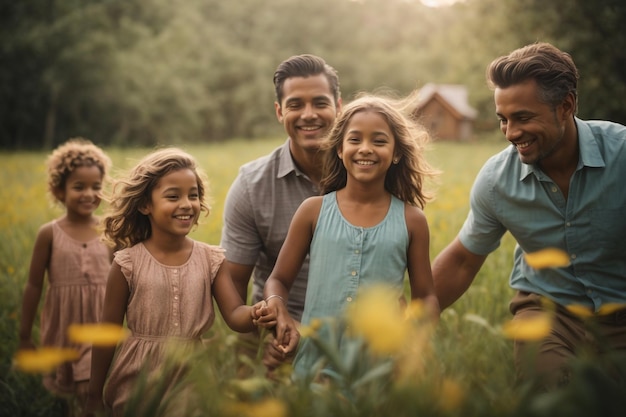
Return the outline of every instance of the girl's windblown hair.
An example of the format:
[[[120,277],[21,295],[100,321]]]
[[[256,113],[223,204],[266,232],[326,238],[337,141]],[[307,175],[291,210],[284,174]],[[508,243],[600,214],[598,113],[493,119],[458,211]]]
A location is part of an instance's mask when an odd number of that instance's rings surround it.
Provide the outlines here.
[[[362,94],[344,107],[341,114],[337,119],[322,146],[325,152],[323,160],[323,175],[320,186],[323,194],[340,189],[346,186],[347,178],[347,171],[337,153],[341,148],[347,129],[353,116],[360,112],[375,112],[381,115],[387,122],[395,140],[396,153],[399,157],[398,164],[392,164],[387,173],[385,180],[385,189],[404,202],[421,208],[432,199],[432,195],[424,189],[424,180],[428,177],[433,178],[439,174],[427,161],[424,155],[425,149],[430,140],[430,136],[425,129],[410,117],[411,104],[415,103],[416,98],[415,93],[402,99],[396,99],[378,95]]]
[[[125,178],[114,181],[109,203],[109,210],[104,220],[104,240],[117,250],[130,247],[151,237],[151,226],[148,216],[141,213],[140,209],[146,207],[150,202],[152,191],[160,179],[171,172],[183,169],[190,169],[195,173],[198,184],[198,192],[202,211],[208,214],[210,209],[205,200],[206,187],[203,173],[197,165],[193,157],[180,149],[174,148],[165,148],[153,152],[146,156],[133,168]]]

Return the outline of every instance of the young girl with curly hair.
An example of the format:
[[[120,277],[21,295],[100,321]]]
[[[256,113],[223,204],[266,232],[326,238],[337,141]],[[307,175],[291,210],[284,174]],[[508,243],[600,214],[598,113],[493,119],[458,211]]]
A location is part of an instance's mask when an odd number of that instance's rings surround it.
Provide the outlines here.
[[[105,294],[106,280],[112,258],[111,251],[102,241],[98,230],[99,220],[95,213],[101,202],[102,189],[111,161],[104,151],[88,140],[77,138],[68,141],[53,151],[47,159],[48,190],[54,201],[65,207],[65,213],[60,217],[40,227],[35,241],[27,284],[24,292],[19,337],[19,349],[35,349],[31,334],[39,303],[43,293],[45,278],[47,273],[48,283],[41,312],[40,327],[41,347],[76,348],[80,354],[78,360],[61,364],[51,373],[44,376],[43,383],[48,390],[59,396],[75,395],[82,402],[85,397],[90,377],[91,345],[76,346],[68,340],[67,331],[70,324],[95,323],[99,321]]]

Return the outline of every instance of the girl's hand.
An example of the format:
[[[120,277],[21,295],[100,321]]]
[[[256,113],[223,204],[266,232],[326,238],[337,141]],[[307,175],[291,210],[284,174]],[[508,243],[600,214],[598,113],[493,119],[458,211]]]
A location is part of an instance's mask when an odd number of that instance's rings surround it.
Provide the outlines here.
[[[269,308],[266,302],[263,300],[252,306],[251,311],[252,318],[255,325],[260,327],[267,328],[273,328],[277,324],[276,315],[274,311]]]

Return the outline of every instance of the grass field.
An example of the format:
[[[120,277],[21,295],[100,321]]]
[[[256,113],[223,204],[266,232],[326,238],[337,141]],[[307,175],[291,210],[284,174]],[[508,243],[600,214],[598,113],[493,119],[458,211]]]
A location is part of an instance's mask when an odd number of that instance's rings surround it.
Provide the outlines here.
[[[387,384],[364,382],[346,397],[336,393],[316,392],[284,382],[270,384],[262,380],[263,368],[257,364],[249,364],[252,379],[237,379],[236,368],[241,366],[232,350],[232,333],[219,321],[210,332],[213,342],[195,358],[201,366],[193,368],[203,371],[192,379],[197,392],[202,392],[204,408],[197,411],[198,415],[247,415],[279,417],[283,415],[328,415],[428,415],[512,415],[518,397],[513,388],[512,345],[498,333],[499,326],[508,319],[507,304],[512,293],[508,286],[513,243],[507,234],[501,247],[490,256],[470,290],[454,305],[442,314],[441,322],[433,337],[433,351],[424,357],[423,375],[416,375],[412,390],[391,390]],[[12,357],[15,352],[20,312],[21,296],[26,279],[34,237],[39,226],[63,212],[51,205],[45,191],[44,152],[0,154],[0,210],[0,296],[0,335],[2,339],[0,373],[0,413],[17,416],[36,415],[61,416],[61,405],[42,388],[38,376],[19,373],[12,368]],[[434,144],[428,155],[431,162],[443,171],[437,189],[437,199],[425,208],[430,225],[432,258],[454,238],[467,213],[469,191],[476,173],[487,158],[505,146],[503,142],[481,144]],[[219,145],[183,147],[197,158],[209,178],[212,212],[193,233],[195,239],[217,244],[220,237],[223,200],[240,164],[267,153],[283,140],[251,141],[238,141]],[[144,149],[123,150],[107,149],[117,170],[126,168],[148,151]],[[223,399],[236,400],[248,408],[227,408]],[[453,405],[439,406],[439,396]]]

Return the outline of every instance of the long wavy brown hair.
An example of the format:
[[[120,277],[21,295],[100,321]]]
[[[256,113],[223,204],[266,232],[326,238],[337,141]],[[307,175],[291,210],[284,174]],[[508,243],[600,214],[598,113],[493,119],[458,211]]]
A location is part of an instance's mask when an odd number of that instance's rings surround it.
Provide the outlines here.
[[[345,133],[350,121],[355,114],[368,111],[375,112],[381,115],[387,122],[395,140],[395,154],[399,159],[398,163],[392,164],[387,172],[385,180],[385,189],[393,195],[407,203],[422,208],[432,199],[433,194],[424,190],[424,182],[427,177],[434,178],[440,173],[428,163],[424,156],[425,147],[430,141],[430,136],[425,129],[410,116],[411,105],[416,103],[416,93],[400,99],[378,95],[363,93],[353,101],[346,105],[322,145],[323,157],[323,172],[320,186],[322,194],[338,190],[346,186],[347,178],[347,171],[337,153],[341,149]]]
[[[109,198],[109,209],[104,219],[104,240],[116,250],[132,246],[151,237],[151,225],[148,217],[139,210],[149,204],[152,191],[162,177],[174,171],[185,169],[190,169],[196,174],[201,211],[209,214],[210,208],[205,201],[206,186],[203,173],[192,156],[177,148],[165,148],[153,152],[144,157],[135,167],[131,169],[127,177],[114,181],[111,194]],[[198,217],[195,222],[197,226]]]

